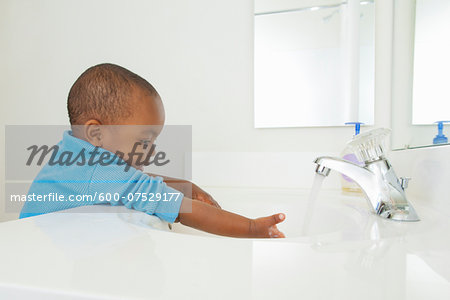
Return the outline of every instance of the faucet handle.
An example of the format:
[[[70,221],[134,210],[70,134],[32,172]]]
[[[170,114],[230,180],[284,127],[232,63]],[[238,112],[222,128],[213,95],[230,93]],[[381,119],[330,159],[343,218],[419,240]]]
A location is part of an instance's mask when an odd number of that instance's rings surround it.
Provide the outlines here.
[[[409,183],[409,181],[412,179],[409,177],[400,177],[399,180],[399,182],[403,190],[404,190],[408,187]]]
[[[356,136],[353,140],[348,143],[350,147],[354,152],[359,160],[367,163],[375,161],[380,159],[384,157],[384,140],[391,130],[386,128],[377,128]]]

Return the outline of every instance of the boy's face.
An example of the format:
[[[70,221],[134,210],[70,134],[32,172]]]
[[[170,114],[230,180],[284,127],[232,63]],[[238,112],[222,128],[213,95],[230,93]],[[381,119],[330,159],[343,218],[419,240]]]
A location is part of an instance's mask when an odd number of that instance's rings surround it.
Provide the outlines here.
[[[124,158],[129,164],[129,154],[134,150],[135,155],[132,156],[130,165],[138,169],[142,170],[144,166],[143,162],[152,149],[152,146],[163,128],[165,120],[165,114],[163,105],[159,96],[153,97],[141,89],[135,87],[130,104],[132,105],[133,115],[127,119],[114,122],[121,125],[110,125],[102,126],[102,143],[101,147],[114,153],[118,151],[124,153]],[[138,158],[140,153],[142,153],[142,157],[139,164]],[[155,155],[155,151],[152,151],[151,156]]]

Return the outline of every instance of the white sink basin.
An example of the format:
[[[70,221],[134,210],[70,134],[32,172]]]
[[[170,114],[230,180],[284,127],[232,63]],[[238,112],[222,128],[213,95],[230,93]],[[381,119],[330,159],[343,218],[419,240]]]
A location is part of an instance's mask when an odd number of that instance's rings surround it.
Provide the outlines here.
[[[175,223],[172,231],[157,217],[129,210],[122,206],[114,207],[108,205],[85,207],[0,224],[1,247],[0,298],[26,298],[31,293],[44,299],[101,299],[148,299],[149,286],[155,298],[168,299],[192,298],[206,299],[213,295],[218,299],[229,299],[239,295],[246,299],[272,299],[281,297],[285,299],[411,299],[450,299],[450,239],[448,233],[450,219],[443,213],[424,206],[427,201],[412,201],[422,221],[409,223],[384,220],[369,212],[369,206],[363,197],[342,196],[340,191],[321,191],[307,231],[303,232],[308,191],[291,190],[207,189],[225,209],[253,218],[284,212],[288,218],[278,226],[286,235],[287,239],[235,239],[206,234]],[[224,288],[224,282],[233,289]],[[110,284],[119,280],[121,284]]]
[[[286,220],[277,226],[286,235],[286,239],[276,239],[280,241],[296,240],[308,242],[316,246],[334,245],[338,243],[357,242],[364,245],[371,241],[376,241],[387,238],[396,238],[422,234],[429,236],[444,226],[445,216],[438,216],[439,212],[432,211],[426,207],[416,206],[422,220],[418,222],[402,222],[383,219],[372,213],[366,199],[361,195],[344,195],[337,191],[322,191],[312,207],[308,205],[308,191],[290,190],[232,189],[215,188],[208,190],[220,204],[223,209],[251,218],[263,217],[282,212],[286,214]],[[154,216],[128,209],[123,206],[118,206],[100,205],[102,206],[81,207],[69,210],[67,212],[81,212],[106,212],[101,216],[105,219],[120,219],[125,222],[147,228],[166,231],[170,234],[190,235],[200,237],[225,238],[185,226],[180,223],[169,224]]]
[[[355,201],[355,205],[348,204],[348,197],[337,198],[327,197],[319,197],[313,208],[308,213],[308,197],[307,193],[299,194],[298,192],[288,193],[281,195],[267,191],[256,190],[250,192],[247,190],[240,192],[235,190],[232,192],[224,190],[214,190],[213,196],[219,202],[223,209],[252,218],[267,216],[281,212],[286,214],[286,220],[277,226],[288,238],[308,237],[347,231],[357,228],[364,224],[370,216],[367,209],[362,210],[357,206],[361,202],[366,205],[365,200],[357,197],[350,197]],[[172,224],[172,232],[205,236],[212,235],[184,226],[179,223]]]
[[[429,235],[446,225],[441,222],[446,220],[445,216],[437,217],[439,213],[414,203],[421,218],[420,222],[402,222],[383,219],[372,213],[366,199],[361,195],[344,195],[339,191],[321,191],[313,208],[308,210],[308,201],[309,191],[291,190],[293,191],[265,190],[236,189],[230,190],[217,188],[208,190],[224,209],[252,218],[262,217],[281,212],[286,214],[286,220],[278,225],[279,229],[286,235],[286,240],[303,240],[323,245],[330,243],[334,244],[342,242],[362,242],[375,241],[386,238],[395,238],[416,235]],[[176,222],[172,227],[172,232],[182,234],[217,237],[213,235],[184,226]],[[310,223],[304,221],[309,213]]]

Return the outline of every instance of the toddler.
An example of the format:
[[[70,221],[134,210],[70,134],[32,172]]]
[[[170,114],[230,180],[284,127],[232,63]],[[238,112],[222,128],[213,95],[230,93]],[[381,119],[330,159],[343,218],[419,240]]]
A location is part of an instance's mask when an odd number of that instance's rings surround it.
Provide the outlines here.
[[[184,225],[211,233],[225,236],[247,238],[283,238],[284,234],[278,230],[276,225],[285,219],[285,215],[280,213],[265,217],[251,219],[223,210],[212,197],[197,186],[187,181],[144,173],[145,157],[154,155],[152,146],[164,126],[165,118],[164,106],[158,93],[152,85],[140,76],[122,67],[112,64],[100,64],[87,69],[74,83],[69,93],[67,107],[72,130],[65,132],[52,159],[60,163],[47,163],[41,170],[31,185],[28,196],[63,195],[66,201],[26,201],[21,211],[20,218],[28,217],[71,208],[83,205],[106,204],[100,195],[112,195],[112,199],[107,199],[110,205],[121,205],[156,216],[170,223],[180,222]],[[76,195],[91,195],[91,201],[73,201]],[[78,153],[95,155],[96,159],[92,161]]]

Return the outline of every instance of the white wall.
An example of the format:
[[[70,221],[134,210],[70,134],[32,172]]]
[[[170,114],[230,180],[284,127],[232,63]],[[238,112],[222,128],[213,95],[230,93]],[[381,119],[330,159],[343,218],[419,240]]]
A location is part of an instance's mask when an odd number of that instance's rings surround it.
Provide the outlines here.
[[[245,163],[247,155],[232,164],[215,164],[223,154],[215,156],[211,153],[244,152],[290,152],[293,157],[302,157],[293,163],[288,156],[282,159],[292,165],[286,167],[285,177],[301,169],[300,184],[295,186],[296,181],[288,180],[290,186],[301,187],[309,184],[308,178],[312,178],[311,165],[305,163],[315,153],[338,154],[352,134],[352,129],[343,127],[321,128],[253,129],[253,0],[133,0],[129,1],[51,0],[2,0],[0,4],[0,85],[0,94],[3,110],[1,124],[67,124],[66,99],[69,88],[78,75],[88,67],[101,62],[112,62],[125,66],[149,80],[161,94],[166,107],[167,124],[193,124],[193,151],[198,153],[193,162],[194,178],[207,185],[215,185],[209,178],[219,178],[217,185],[227,185],[237,180],[224,180],[239,172],[243,186],[247,177],[250,184],[269,185],[266,174]],[[376,65],[375,126],[390,127],[390,118],[392,2],[379,0],[376,6]],[[1,129],[1,178],[4,183],[4,133]],[[278,157],[274,153],[255,157],[253,164],[260,165],[268,157]],[[269,169],[264,172],[283,172],[283,168]],[[0,215],[0,220],[15,217]]]

